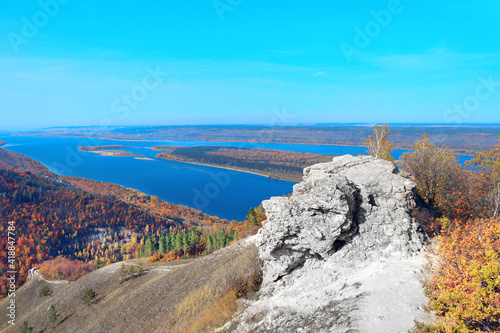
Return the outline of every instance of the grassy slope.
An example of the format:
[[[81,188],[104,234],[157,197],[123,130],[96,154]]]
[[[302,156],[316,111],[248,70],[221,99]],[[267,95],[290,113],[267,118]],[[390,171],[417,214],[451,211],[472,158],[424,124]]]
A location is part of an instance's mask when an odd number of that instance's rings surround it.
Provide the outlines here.
[[[25,319],[34,328],[34,332],[169,332],[182,332],[200,317],[200,313],[193,313],[181,318],[177,314],[177,308],[193,293],[217,281],[223,286],[230,275],[219,272],[234,272],[236,263],[246,263],[242,258],[257,257],[256,246],[246,240],[240,242],[205,257],[189,261],[179,261],[166,264],[155,265],[144,262],[145,275],[119,284],[118,275],[121,263],[112,264],[97,270],[72,283],[60,282],[46,282],[40,277],[35,278],[16,292],[17,316],[17,327],[11,327],[3,320],[0,328],[0,332],[16,332]],[[83,304],[81,298],[86,287],[92,288],[96,293],[96,304],[89,307]],[[49,321],[49,313],[48,309],[53,304],[60,315],[53,330]],[[54,291],[53,296],[41,298],[37,294],[44,285],[49,285]],[[0,316],[6,318],[7,298],[0,303]],[[242,264],[236,270],[243,275],[249,268]]]

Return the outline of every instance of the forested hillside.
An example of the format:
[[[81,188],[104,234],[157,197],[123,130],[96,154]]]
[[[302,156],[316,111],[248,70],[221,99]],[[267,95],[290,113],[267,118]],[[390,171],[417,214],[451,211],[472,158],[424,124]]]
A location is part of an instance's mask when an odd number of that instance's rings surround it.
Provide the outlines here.
[[[23,281],[26,277],[27,273],[26,269],[33,267],[45,260],[61,255],[72,257],[80,257],[86,260],[95,260],[97,264],[110,260],[118,260],[118,256],[100,251],[95,241],[90,243],[94,237],[106,244],[101,240],[111,233],[116,233],[117,240],[125,238],[129,232],[142,230],[148,225],[165,230],[176,224],[172,221],[145,213],[139,209],[109,197],[93,195],[64,184],[57,183],[43,177],[27,173],[0,169],[0,218],[2,222],[1,231],[4,235],[7,231],[7,221],[14,221],[18,248],[17,264],[19,265],[19,281]],[[6,254],[3,250],[0,254],[3,267],[2,272],[6,269]],[[1,248],[6,248],[7,237],[1,237]],[[5,294],[6,283],[2,283],[2,294]]]
[[[146,194],[134,189],[124,187],[116,184],[96,181],[88,179],[75,177],[61,177],[66,181],[83,190],[97,194],[113,197],[124,202],[134,205],[149,213],[161,216],[182,224],[186,226],[212,226],[213,224],[226,225],[230,223],[226,220],[220,219],[216,216],[212,216],[195,209],[185,206],[173,204],[160,200],[157,196],[153,196]]]
[[[168,151],[156,155],[157,158],[162,158],[176,161],[207,164],[210,165],[219,166],[258,173],[274,178],[278,178],[300,181],[302,177],[302,171],[304,167],[318,163],[330,161],[334,156],[308,153],[293,152],[270,149],[244,148],[212,146],[174,147],[162,146],[160,147]],[[160,145],[152,148],[158,150]]]
[[[47,169],[43,164],[28,157],[24,155],[13,152],[0,148],[0,168],[9,169],[22,170],[27,171],[38,174],[41,174],[53,177],[57,175]]]

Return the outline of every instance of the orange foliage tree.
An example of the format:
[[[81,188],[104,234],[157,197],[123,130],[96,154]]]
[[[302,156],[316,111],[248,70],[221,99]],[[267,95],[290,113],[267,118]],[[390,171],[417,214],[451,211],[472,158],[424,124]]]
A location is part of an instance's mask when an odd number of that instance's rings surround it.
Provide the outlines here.
[[[73,281],[94,270],[95,266],[91,263],[87,263],[77,260],[70,260],[63,257],[59,257],[53,260],[45,261],[39,268],[40,273],[44,277],[48,279],[55,280],[68,280]]]

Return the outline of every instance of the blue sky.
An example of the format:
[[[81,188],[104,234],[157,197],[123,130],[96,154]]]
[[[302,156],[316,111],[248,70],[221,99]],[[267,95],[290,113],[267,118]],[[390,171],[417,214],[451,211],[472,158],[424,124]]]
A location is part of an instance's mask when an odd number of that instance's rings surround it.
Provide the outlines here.
[[[38,1],[4,1],[0,5],[0,127],[9,129],[79,125],[270,124],[275,118],[276,110],[287,110],[289,124],[316,123],[430,122],[455,124],[464,123],[500,122],[500,2],[496,0],[476,1],[434,1],[422,0],[358,1],[354,0],[273,2],[260,0],[135,1],[44,0]],[[163,73],[156,80],[150,72]]]

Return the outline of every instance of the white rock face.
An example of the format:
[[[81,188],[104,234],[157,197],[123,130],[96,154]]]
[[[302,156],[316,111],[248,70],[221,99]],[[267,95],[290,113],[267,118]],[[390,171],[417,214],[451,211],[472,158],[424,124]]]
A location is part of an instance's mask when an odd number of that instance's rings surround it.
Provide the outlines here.
[[[393,163],[365,156],[357,157],[348,155],[334,158],[332,162],[315,165],[304,169],[304,181],[294,186],[292,197],[275,197],[263,202],[268,220],[260,231],[256,240],[263,263],[264,280],[259,299],[253,302],[236,318],[225,326],[226,330],[238,332],[364,332],[377,333],[406,332],[413,327],[415,320],[429,323],[430,319],[423,309],[427,303],[422,286],[424,255],[424,237],[410,213],[414,205],[415,183],[398,175],[398,170]]]

